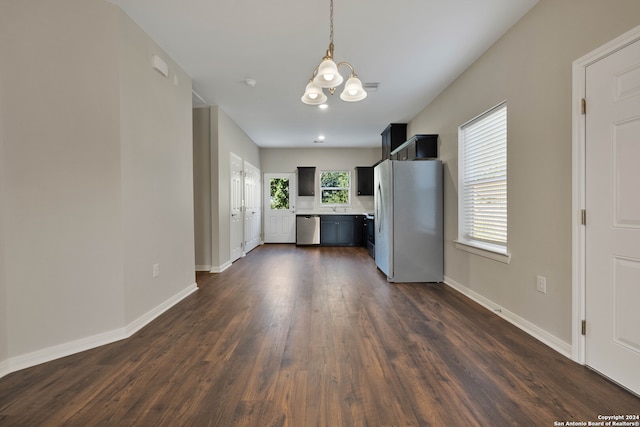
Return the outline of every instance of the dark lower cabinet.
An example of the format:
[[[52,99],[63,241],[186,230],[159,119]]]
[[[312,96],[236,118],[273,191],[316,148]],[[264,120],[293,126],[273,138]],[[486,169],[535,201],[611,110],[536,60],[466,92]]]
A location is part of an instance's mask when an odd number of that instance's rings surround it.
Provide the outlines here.
[[[362,237],[364,216],[360,215],[325,215],[321,216],[320,231],[320,244],[327,246],[362,246]]]
[[[364,241],[366,238],[366,229],[364,229],[365,225],[365,215],[358,215],[354,217],[354,229],[353,246],[364,246]]]

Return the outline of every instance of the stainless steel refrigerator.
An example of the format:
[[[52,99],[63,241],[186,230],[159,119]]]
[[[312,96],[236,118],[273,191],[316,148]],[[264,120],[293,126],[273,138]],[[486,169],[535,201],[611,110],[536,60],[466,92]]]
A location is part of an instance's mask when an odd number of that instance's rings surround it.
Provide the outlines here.
[[[404,161],[386,160],[376,166],[374,170],[375,238],[375,261],[379,269],[386,274],[389,282],[443,282],[443,219],[442,162],[437,160]]]

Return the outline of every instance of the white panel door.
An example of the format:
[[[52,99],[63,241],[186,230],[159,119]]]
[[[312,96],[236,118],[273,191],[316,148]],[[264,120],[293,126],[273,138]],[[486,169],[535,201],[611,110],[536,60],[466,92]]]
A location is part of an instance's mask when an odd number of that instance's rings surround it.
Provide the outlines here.
[[[295,179],[295,174],[291,173],[264,173],[264,239],[265,243],[295,243],[295,196],[296,192]]]
[[[260,170],[249,163],[245,161],[244,166],[245,175],[244,179],[245,183],[244,190],[245,210],[245,239],[244,252],[247,253],[259,245],[261,236],[261,226],[262,222],[261,207],[261,189]]]
[[[640,393],[640,321],[638,317],[640,298],[640,179],[640,40],[587,67],[586,74],[586,210],[587,214],[586,235],[586,310],[587,322],[586,345],[586,364],[636,393]]]
[[[233,262],[242,256],[243,252],[243,227],[243,196],[242,192],[243,170],[242,159],[233,153],[230,156],[230,261]]]

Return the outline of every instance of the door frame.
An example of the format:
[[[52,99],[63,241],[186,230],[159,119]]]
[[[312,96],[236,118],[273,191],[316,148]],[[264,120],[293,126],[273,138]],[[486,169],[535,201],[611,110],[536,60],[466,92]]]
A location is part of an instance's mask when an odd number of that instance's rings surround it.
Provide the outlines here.
[[[572,210],[574,219],[572,230],[572,359],[583,366],[586,362],[586,338],[582,333],[582,321],[586,319],[586,231],[581,219],[581,213],[586,205],[586,137],[585,133],[586,125],[586,117],[582,112],[582,101],[586,96],[586,70],[588,66],[635,42],[640,40],[640,25],[580,58],[573,62],[572,77],[572,199]]]
[[[234,152],[230,152],[229,159],[229,261],[232,263],[245,256],[244,249],[245,233],[244,226],[245,207],[244,184],[244,167],[243,158]],[[233,183],[233,169],[232,165],[235,159],[240,166],[239,173],[240,182],[239,185],[239,212],[237,213],[241,225],[239,235],[240,233],[240,246],[238,258],[234,258],[233,254],[234,250],[232,239],[234,236],[234,225],[233,202],[234,192],[232,187]]]
[[[262,211],[263,199],[262,194],[263,190],[262,179],[262,173],[260,169],[244,159],[243,166],[243,176],[244,180],[243,184],[244,214],[243,222],[244,226],[244,237],[243,256],[259,245],[264,243],[262,239],[263,235],[262,222]],[[259,218],[258,225],[259,230],[258,241],[255,247],[247,250],[247,240],[246,223],[248,215],[248,211],[249,205],[247,200],[248,196],[246,190],[246,184],[248,171],[252,169],[256,173],[257,181],[257,187],[258,195],[257,206]]]

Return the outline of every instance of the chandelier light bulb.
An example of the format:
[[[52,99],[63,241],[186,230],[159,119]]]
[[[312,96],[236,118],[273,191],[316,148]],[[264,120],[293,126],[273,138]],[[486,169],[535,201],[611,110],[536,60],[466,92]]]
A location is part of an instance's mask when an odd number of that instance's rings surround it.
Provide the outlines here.
[[[303,95],[301,99],[303,103],[310,105],[318,105],[323,103],[327,101],[327,96],[323,93],[322,88],[318,86],[311,80],[310,80],[305,89],[305,93]]]
[[[344,101],[350,102],[354,102],[359,101],[366,98],[367,94],[364,90],[360,81],[355,74],[352,74],[345,84],[344,90],[339,97]]]
[[[329,59],[324,59],[318,67],[316,76],[313,81],[318,86],[322,88],[328,88],[335,87],[339,85],[343,82],[343,77],[339,74],[338,69],[336,64],[333,60]]]

